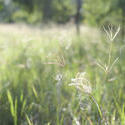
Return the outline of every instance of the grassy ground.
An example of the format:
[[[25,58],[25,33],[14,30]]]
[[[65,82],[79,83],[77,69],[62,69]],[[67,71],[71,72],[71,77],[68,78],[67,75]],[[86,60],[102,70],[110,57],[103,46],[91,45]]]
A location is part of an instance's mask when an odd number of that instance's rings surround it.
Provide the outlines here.
[[[125,97],[124,93],[125,89],[125,55],[124,44],[118,35],[112,42],[104,33],[94,28],[90,28],[82,25],[80,37],[76,35],[74,27],[70,25],[68,26],[58,26],[35,28],[37,27],[30,27],[23,25],[10,25],[0,24],[0,125],[125,125]],[[71,87],[69,84],[72,82],[73,82]]]

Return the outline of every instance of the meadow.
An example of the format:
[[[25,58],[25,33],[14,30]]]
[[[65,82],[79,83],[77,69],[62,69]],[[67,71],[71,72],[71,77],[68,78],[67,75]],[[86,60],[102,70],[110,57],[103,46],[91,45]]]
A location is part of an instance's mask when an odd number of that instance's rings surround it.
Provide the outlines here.
[[[118,27],[113,28],[109,27],[107,28],[101,27],[100,29],[86,26],[81,26],[81,31],[80,35],[77,35],[74,26],[70,24],[65,26],[59,26],[37,27],[14,24],[0,24],[0,125],[125,125],[125,75],[125,46],[123,40],[120,39],[120,28]]]

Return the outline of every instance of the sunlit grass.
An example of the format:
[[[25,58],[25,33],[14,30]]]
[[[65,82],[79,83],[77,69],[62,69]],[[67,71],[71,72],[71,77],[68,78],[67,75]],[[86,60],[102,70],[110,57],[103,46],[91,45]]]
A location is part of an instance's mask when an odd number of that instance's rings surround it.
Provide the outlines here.
[[[0,24],[0,125],[45,125],[89,125],[87,124],[93,125],[104,124],[108,123],[110,125],[124,125],[125,121],[124,105],[125,105],[124,101],[125,97],[124,92],[125,87],[124,82],[125,62],[124,49],[120,49],[125,45],[118,39],[114,40],[110,51],[110,44],[105,37],[104,33],[100,32],[98,29],[90,28],[86,26],[82,26],[80,36],[76,36],[75,26],[69,25],[65,26],[37,27],[33,27],[20,24],[21,25],[10,25]],[[91,86],[92,93],[82,93],[82,95],[74,88],[69,86],[70,80],[75,77],[78,72],[80,73],[87,72],[87,81],[89,78],[89,91]],[[87,88],[87,85],[83,85],[83,89]]]

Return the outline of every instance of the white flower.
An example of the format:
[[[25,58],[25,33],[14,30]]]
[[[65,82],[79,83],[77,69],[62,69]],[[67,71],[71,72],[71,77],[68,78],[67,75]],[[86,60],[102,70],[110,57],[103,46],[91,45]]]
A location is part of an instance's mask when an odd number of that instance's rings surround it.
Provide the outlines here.
[[[62,80],[62,74],[57,74],[55,80],[60,81]]]
[[[68,85],[70,86],[74,86],[79,90],[85,92],[83,93],[88,93],[88,94],[92,92],[92,88],[91,88],[89,80],[85,77],[86,72],[85,74],[85,72],[81,73],[77,73],[76,78],[71,79],[72,82]]]

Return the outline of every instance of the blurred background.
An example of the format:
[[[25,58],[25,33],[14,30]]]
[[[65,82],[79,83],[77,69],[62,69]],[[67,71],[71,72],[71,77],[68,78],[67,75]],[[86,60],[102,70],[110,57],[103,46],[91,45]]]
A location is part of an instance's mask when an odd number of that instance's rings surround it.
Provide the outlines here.
[[[77,30],[79,30],[79,28],[78,23],[82,23],[87,24],[94,26],[100,26],[110,24],[117,25],[121,25],[122,29],[122,38],[124,33],[124,32],[125,12],[125,0],[93,0],[95,1],[89,0],[0,0],[0,22],[9,23],[25,23],[29,24],[54,23],[60,24],[73,23],[77,24]]]
[[[80,21],[81,23],[85,23],[93,25],[105,24],[109,23],[114,24],[120,24],[124,23],[125,13],[125,0],[78,0],[0,0],[0,22],[12,23],[23,22],[31,24],[43,23],[44,22],[64,23],[71,22],[73,21],[75,16],[76,16],[77,11],[80,11]]]

